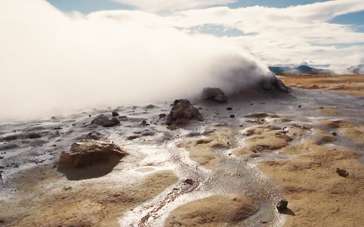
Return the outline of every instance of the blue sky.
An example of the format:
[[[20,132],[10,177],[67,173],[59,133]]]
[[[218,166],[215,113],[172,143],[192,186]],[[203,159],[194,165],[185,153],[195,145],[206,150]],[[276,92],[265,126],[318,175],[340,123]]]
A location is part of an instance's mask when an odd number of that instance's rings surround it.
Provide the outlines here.
[[[117,3],[111,0],[48,0],[51,4],[55,6],[59,9],[63,11],[78,11],[82,12],[87,13],[99,10],[109,10],[131,8],[131,7]]]
[[[71,0],[73,1],[67,0],[47,0],[51,3],[58,8],[64,11],[77,11],[86,12],[86,13],[98,10],[125,9],[130,9],[131,7],[117,3],[111,0]],[[279,8],[297,5],[308,4],[325,1],[327,0],[266,0],[240,0],[235,3],[229,4],[229,7],[234,8],[258,5],[272,7],[279,7]]]
[[[339,16],[335,18],[331,21],[332,23],[345,24],[351,25],[357,30],[361,32],[364,32],[364,11],[359,11],[361,12],[352,13]]]
[[[231,6],[229,7],[238,7],[253,6],[258,5],[272,7],[279,7],[279,8],[297,5],[309,4],[317,2],[322,2],[327,0],[314,1],[316,0],[241,0],[237,2],[229,5]]]

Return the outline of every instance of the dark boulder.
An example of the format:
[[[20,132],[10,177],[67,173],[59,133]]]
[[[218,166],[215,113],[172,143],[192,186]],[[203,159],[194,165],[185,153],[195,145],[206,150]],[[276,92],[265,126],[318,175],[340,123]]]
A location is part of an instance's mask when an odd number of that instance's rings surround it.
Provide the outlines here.
[[[103,114],[102,114],[98,116],[90,123],[92,124],[101,126],[106,127],[111,127],[116,126],[120,124],[120,122],[116,117],[112,117],[110,118]]]
[[[172,108],[170,112],[167,117],[166,121],[167,125],[179,126],[184,125],[188,123],[192,120],[204,121],[203,120],[203,118],[201,114],[198,109],[191,104],[189,100],[183,99],[179,100],[175,100],[172,106]]]
[[[202,92],[202,99],[204,100],[208,100],[219,103],[225,103],[229,100],[228,99],[224,92],[219,88],[204,88]]]

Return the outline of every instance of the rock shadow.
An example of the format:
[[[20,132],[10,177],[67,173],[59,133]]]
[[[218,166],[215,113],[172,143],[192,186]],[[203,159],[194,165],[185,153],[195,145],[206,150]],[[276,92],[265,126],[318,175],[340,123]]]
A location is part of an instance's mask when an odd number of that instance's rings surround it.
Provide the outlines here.
[[[78,167],[74,167],[60,164],[58,167],[58,171],[64,174],[67,179],[70,180],[79,180],[95,178],[101,177],[106,175],[109,174],[120,161],[122,157],[123,156],[117,155],[114,155],[99,159],[97,162],[91,165]]]

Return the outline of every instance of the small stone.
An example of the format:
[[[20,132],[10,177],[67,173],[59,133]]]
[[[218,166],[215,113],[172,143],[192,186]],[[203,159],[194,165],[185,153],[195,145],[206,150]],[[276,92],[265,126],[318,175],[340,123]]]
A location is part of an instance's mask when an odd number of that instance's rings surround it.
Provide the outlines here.
[[[40,138],[43,136],[37,133],[30,133],[24,136],[27,138],[32,139]]]
[[[99,125],[105,127],[112,127],[120,124],[120,122],[116,117],[112,117],[111,119],[106,116],[102,114],[98,116],[90,123],[92,124]]]
[[[93,140],[99,140],[104,138],[105,136],[102,134],[98,132],[94,131],[81,136],[80,138],[79,136],[79,139],[84,140],[92,139]]]
[[[149,126],[151,124],[148,124],[146,120],[142,120],[141,125],[142,126]]]
[[[128,136],[127,139],[128,140],[134,140],[140,137],[139,135],[130,135],[132,136]]]
[[[348,177],[349,175],[348,171],[344,169],[337,168],[336,171],[337,174],[342,177]]]
[[[302,105],[298,105],[298,108],[302,108]]]
[[[337,136],[337,133],[335,132],[330,133],[334,136]]]
[[[72,189],[72,187],[70,186],[65,186],[63,189],[66,191],[68,191]]]
[[[112,116],[115,117],[119,116],[119,113],[116,111],[112,111]]]
[[[166,117],[167,115],[165,113],[161,113],[160,115],[159,113],[159,118],[161,119]]]
[[[146,106],[145,105],[145,109],[151,109],[156,108],[156,106],[152,104],[150,104]]]
[[[194,181],[192,179],[188,178],[189,179],[185,179],[184,182],[184,183],[189,185],[193,185]]]
[[[235,118],[235,116],[236,115],[232,114],[231,113],[230,118]]]
[[[227,107],[226,110],[231,111],[232,111],[233,108],[231,107]]]
[[[281,200],[277,203],[276,207],[279,213],[281,213],[285,212],[288,208],[288,201],[286,200]]]

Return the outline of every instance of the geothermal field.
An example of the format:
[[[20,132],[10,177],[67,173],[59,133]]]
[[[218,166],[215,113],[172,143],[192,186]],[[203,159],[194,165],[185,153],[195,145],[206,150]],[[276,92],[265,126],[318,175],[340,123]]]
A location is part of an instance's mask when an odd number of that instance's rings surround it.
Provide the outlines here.
[[[184,99],[138,106],[120,106],[109,109],[95,109],[76,114],[42,120],[2,123],[0,127],[0,149],[2,181],[0,222],[4,226],[359,226],[363,223],[364,179],[363,151],[364,145],[364,122],[362,116],[364,109],[364,76],[340,76],[334,78],[325,76],[282,76],[282,80],[292,87],[287,91],[273,85],[270,89],[257,87],[227,97],[218,89],[204,89],[201,97],[190,102]],[[354,79],[356,87],[350,86]],[[312,88],[312,80],[316,86]]]
[[[0,226],[9,227],[279,227],[364,227],[364,33],[361,19],[364,8],[363,0],[329,1],[282,1],[262,3],[266,1],[215,0],[133,1],[127,0],[73,1],[51,0],[0,0],[0,161]]]

